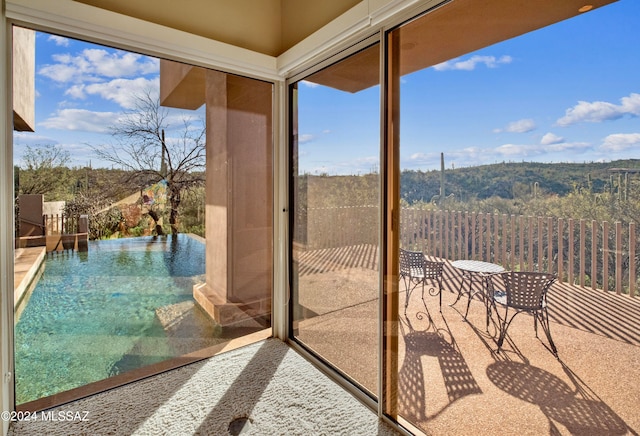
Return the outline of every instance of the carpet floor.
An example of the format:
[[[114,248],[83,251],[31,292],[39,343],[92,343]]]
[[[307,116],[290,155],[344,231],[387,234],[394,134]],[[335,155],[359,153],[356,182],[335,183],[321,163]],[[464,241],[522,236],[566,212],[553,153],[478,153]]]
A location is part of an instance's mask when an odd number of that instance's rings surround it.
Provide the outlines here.
[[[13,422],[9,432],[11,436],[31,435],[271,435],[397,435],[392,428],[379,420],[375,414],[284,343],[276,339],[269,339],[193,364],[36,414],[28,421]]]

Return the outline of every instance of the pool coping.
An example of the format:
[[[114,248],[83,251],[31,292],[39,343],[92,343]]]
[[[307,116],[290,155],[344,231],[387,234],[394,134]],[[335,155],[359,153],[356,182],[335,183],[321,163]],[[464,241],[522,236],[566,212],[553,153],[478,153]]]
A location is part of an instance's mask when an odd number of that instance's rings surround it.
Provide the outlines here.
[[[16,248],[14,254],[14,311],[16,311],[13,322],[17,322],[20,312],[19,307],[23,306],[23,300],[28,297],[29,291],[37,281],[37,277],[41,274],[46,254],[46,247],[30,247],[26,248]]]

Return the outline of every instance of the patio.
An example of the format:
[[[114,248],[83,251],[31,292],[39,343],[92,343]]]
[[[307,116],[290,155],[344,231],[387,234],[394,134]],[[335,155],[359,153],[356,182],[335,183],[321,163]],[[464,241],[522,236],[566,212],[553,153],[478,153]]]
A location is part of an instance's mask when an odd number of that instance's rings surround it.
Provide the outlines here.
[[[559,283],[554,284],[548,294],[552,336],[558,349],[558,359],[549,351],[543,332],[536,340],[531,316],[523,314],[515,318],[500,353],[496,353],[495,327],[485,328],[485,311],[483,303],[477,300],[472,301],[467,321],[463,319],[466,303],[465,298],[452,307],[462,277],[447,260],[444,273],[442,314],[438,310],[438,298],[426,295],[427,311],[420,298],[420,287],[413,293],[404,318],[404,286],[400,283],[400,307],[398,373],[398,407],[401,416],[429,434],[477,434],[480,428],[485,434],[565,434],[596,435],[637,434],[640,427],[640,385],[640,300],[623,295]],[[375,274],[367,274],[368,265],[353,263],[313,267],[313,259],[305,258],[304,264],[307,268],[300,281],[312,281],[316,289],[321,289],[322,301],[300,301],[317,316],[299,322],[299,339],[373,393],[377,391],[376,354],[378,303],[376,296]],[[345,300],[344,291],[359,289],[349,302]],[[362,277],[374,278],[372,283],[363,282]]]

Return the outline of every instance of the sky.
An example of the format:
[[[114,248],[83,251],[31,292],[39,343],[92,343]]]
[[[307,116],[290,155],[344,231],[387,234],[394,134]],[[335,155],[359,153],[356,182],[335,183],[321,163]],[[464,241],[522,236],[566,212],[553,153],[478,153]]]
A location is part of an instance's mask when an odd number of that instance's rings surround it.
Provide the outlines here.
[[[608,161],[627,158],[640,158],[640,28],[640,0],[623,0],[577,17],[403,77],[401,83],[401,165],[402,169],[431,170],[440,168],[440,152],[444,153],[447,167],[462,167],[506,161],[571,162]],[[92,147],[115,142],[109,130],[125,112],[134,108],[134,96],[148,91],[157,92],[159,80],[159,60],[150,57],[38,32],[36,38],[36,132],[14,132],[14,153],[16,164],[20,165],[25,146],[35,147],[52,144],[70,152],[72,166],[111,166],[95,157]],[[361,174],[378,170],[380,141],[379,86],[352,94],[304,82],[299,85],[299,135],[300,171],[315,174]],[[202,110],[187,115],[202,117]]]
[[[446,168],[464,167],[501,162],[593,162],[640,157],[640,25],[640,0],[622,0],[571,19],[480,50],[401,78],[400,119],[401,168],[426,171],[440,168],[440,152],[444,153]],[[311,174],[363,174],[376,167],[379,161],[379,86],[356,94],[343,93],[309,83],[300,83],[300,169]]]
[[[103,145],[117,145],[118,141],[111,133],[114,125],[128,112],[135,110],[139,97],[148,93],[156,97],[159,92],[159,60],[155,58],[36,31],[36,77],[35,132],[14,132],[14,163],[21,166],[23,153],[27,146],[34,148],[53,145],[69,152],[70,159],[69,166],[111,167],[111,163],[99,160],[92,147],[99,147]],[[167,143],[171,141],[172,127],[181,128],[185,117],[192,120],[203,119],[203,112],[168,109]]]

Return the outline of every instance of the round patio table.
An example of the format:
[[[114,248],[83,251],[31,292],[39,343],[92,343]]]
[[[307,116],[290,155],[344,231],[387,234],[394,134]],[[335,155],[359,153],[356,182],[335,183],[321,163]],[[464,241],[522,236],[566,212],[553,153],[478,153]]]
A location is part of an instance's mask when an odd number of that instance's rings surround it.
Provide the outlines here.
[[[490,314],[491,316],[491,302],[492,296],[488,295],[490,287],[491,276],[505,271],[502,266],[488,262],[473,260],[459,260],[451,262],[451,265],[462,273],[462,278],[456,301],[450,306],[454,306],[464,294],[468,297],[467,307],[463,318],[467,319],[470,303],[473,297],[476,296],[484,302],[486,311],[486,328],[488,329]],[[465,290],[465,280],[469,284]],[[474,288],[473,283],[480,284]]]

